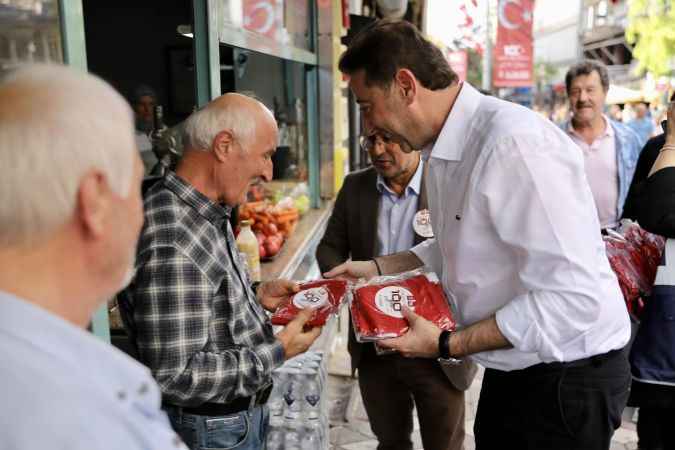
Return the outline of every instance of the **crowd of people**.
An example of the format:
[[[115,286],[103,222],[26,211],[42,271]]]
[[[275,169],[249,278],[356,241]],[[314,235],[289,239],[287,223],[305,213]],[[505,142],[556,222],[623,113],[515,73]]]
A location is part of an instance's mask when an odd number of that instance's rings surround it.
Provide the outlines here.
[[[402,310],[410,329],[404,336],[361,345],[350,332],[349,350],[379,450],[412,450],[413,404],[417,410],[425,450],[464,448],[464,395],[480,364],[485,370],[474,428],[477,449],[608,449],[628,399],[642,409],[638,426],[641,449],[673,449],[671,425],[675,412],[675,314],[669,248],[631,352],[631,323],[617,280],[606,257],[601,230],[614,228],[622,217],[635,218],[649,231],[675,238],[673,169],[675,165],[675,108],[669,108],[668,133],[644,142],[653,132],[641,107],[633,124],[616,121],[604,109],[610,80],[603,65],[588,60],[571,67],[565,79],[572,119],[558,125],[529,109],[485,94],[457,78],[441,52],[407,21],[380,20],[362,30],[338,61],[364,118],[361,143],[372,159],[372,167],[346,176],[316,256],[325,277],[368,278],[427,266],[439,275],[458,327],[446,332],[409,309]],[[139,90],[134,111],[112,87],[95,76],[60,66],[31,65],[18,69],[0,83],[0,161],[6,172],[0,199],[0,371],[3,411],[0,415],[0,449],[264,448],[269,419],[267,405],[274,369],[309,348],[322,331],[305,325],[313,311],[305,310],[276,334],[266,314],[299,289],[291,279],[253,283],[237,250],[229,217],[254,182],[270,180],[278,130],[273,115],[263,103],[242,94],[226,93],[191,114],[182,127],[184,153],[177,167],[141,192],[143,166],[135,136],[155,94]],[[115,294],[138,361],[97,340],[86,329],[95,310]]]

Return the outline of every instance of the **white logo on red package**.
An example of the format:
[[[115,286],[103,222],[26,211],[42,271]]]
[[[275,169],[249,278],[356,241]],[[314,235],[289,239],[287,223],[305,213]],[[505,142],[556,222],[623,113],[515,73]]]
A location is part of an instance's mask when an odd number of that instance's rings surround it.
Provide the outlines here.
[[[311,308],[315,309],[329,304],[329,293],[325,287],[317,287],[315,288],[311,288],[300,292],[294,295],[292,302],[295,306],[301,309]]]
[[[403,304],[409,308],[409,309],[414,310],[415,300],[413,294],[407,289],[397,286],[387,286],[378,291],[375,297],[375,305],[379,311],[391,317],[399,318],[403,318],[402,311]]]

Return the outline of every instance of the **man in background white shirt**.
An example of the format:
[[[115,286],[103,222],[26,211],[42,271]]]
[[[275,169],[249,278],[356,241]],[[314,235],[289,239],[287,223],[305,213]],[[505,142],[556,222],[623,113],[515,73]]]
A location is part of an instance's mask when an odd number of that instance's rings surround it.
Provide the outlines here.
[[[592,195],[585,177],[583,159],[571,140],[550,122],[523,107],[481,94],[467,83],[460,84],[438,50],[407,22],[379,21],[356,36],[339,62],[341,71],[350,77],[350,87],[359,102],[367,130],[385,133],[422,151],[429,167],[427,190],[435,238],[415,247],[411,251],[377,258],[373,261],[344,263],[325,276],[371,277],[378,272],[393,273],[428,265],[440,275],[459,326],[456,333],[445,332],[410,311],[405,312],[411,327],[406,336],[381,342],[408,357],[442,357],[442,363],[469,356],[486,368],[474,429],[477,449],[513,448],[524,449],[608,449],[612,433],[620,424],[621,413],[627,398],[631,378],[623,348],[629,340],[630,324],[618,284],[605,255]]]
[[[94,312],[130,280],[137,240],[143,221],[140,187],[143,169],[134,141],[132,112],[124,99],[102,80],[77,70],[55,66],[30,66],[17,70],[0,84],[0,165],[3,169],[3,187],[0,191],[0,290],[0,450],[60,449],[105,450],[187,449],[171,428],[165,413],[160,410],[160,392],[148,369],[86,331]]]

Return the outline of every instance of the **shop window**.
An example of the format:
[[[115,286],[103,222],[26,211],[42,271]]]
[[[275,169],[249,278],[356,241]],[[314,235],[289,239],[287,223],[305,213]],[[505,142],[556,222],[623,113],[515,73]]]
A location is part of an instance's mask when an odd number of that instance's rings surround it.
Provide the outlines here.
[[[249,33],[269,39],[279,44],[295,47],[305,50],[311,50],[311,42],[309,30],[310,16],[309,0],[220,0],[221,17],[225,26],[238,30],[242,29]]]
[[[195,68],[192,38],[178,32],[191,22],[192,2],[187,0],[164,0],[160,2],[140,2],[136,0],[82,0],[83,7],[88,69],[111,84],[128,100],[134,111],[136,143],[148,175],[161,174],[166,167],[173,167],[182,151],[181,129],[182,123],[195,108]],[[162,133],[153,133],[161,105]],[[160,166],[160,159],[167,163]]]
[[[57,63],[63,62],[63,56],[58,11],[58,2],[54,0],[5,0],[0,3],[0,76],[24,63],[52,62]]]
[[[234,85],[227,89],[255,96],[273,112],[279,129],[277,150],[273,158],[274,167],[273,176],[274,181],[266,188],[278,191],[271,193],[273,197],[280,197],[299,183],[306,183],[308,179],[308,143],[306,123],[306,99],[305,70],[303,64],[251,51],[236,50],[234,57]],[[227,65],[229,61],[224,61],[224,53],[221,52],[221,65]]]

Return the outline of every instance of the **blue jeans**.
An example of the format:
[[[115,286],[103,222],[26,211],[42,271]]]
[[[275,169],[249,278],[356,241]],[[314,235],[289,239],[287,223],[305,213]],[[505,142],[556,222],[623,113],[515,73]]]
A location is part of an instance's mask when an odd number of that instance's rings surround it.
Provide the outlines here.
[[[267,406],[263,405],[249,410],[226,416],[204,416],[183,413],[181,409],[168,406],[166,410],[174,430],[191,450],[200,450],[215,449],[258,450],[264,447],[265,440],[268,429],[269,413]]]

